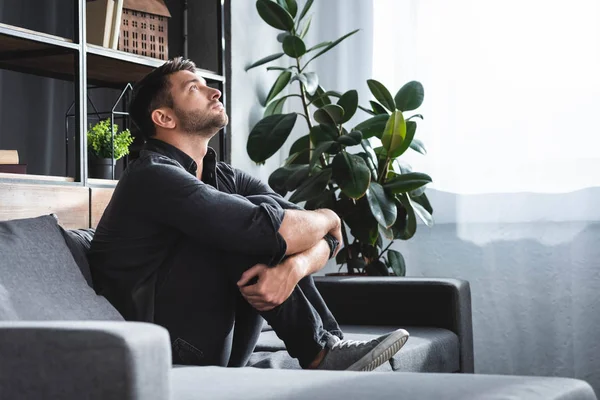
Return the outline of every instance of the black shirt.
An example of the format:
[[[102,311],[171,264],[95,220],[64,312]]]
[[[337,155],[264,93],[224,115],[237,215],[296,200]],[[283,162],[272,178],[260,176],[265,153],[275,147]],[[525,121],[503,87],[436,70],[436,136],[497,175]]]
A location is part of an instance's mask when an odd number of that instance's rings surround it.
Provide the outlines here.
[[[89,260],[95,289],[112,303],[127,320],[153,322],[155,288],[159,274],[170,269],[170,253],[182,237],[188,236],[209,247],[264,257],[264,263],[275,266],[285,257],[286,243],[278,231],[283,219],[285,208],[299,208],[275,193],[265,184],[249,175],[222,162],[217,162],[215,152],[210,147],[203,161],[202,180],[196,178],[197,166],[194,160],[178,148],[156,139],[149,139],[138,158],[129,165],[115,188],[113,195],[99,223],[90,249]],[[255,204],[246,197],[267,195],[276,201],[275,205],[269,203]],[[195,258],[191,262],[202,264],[203,260]]]

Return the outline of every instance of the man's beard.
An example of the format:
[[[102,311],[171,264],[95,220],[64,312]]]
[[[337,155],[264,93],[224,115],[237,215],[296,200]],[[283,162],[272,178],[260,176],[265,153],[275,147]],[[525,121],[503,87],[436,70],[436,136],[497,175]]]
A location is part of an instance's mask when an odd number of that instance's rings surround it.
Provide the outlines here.
[[[185,111],[175,106],[174,111],[180,123],[180,128],[185,132],[189,134],[203,135],[212,137],[217,131],[227,125],[228,121],[227,113],[223,112],[213,114],[208,112],[203,113],[199,110]]]

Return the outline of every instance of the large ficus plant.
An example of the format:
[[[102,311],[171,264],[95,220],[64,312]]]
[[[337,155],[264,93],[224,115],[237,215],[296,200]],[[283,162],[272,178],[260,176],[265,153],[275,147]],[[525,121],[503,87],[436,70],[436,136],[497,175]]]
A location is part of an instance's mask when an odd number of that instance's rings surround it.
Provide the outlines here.
[[[393,97],[385,86],[376,80],[368,80],[367,84],[376,100],[370,101],[370,108],[360,107],[357,90],[351,90],[341,93],[325,90],[319,83],[318,75],[308,69],[312,62],[358,31],[353,31],[334,41],[328,41],[309,47],[303,42],[312,18],[307,15],[314,0],[307,0],[300,12],[296,0],[256,0],[256,7],[261,18],[269,25],[281,31],[277,36],[282,48],[282,52],[268,56],[248,66],[246,70],[265,64],[285,56],[291,59],[288,67],[271,66],[266,69],[279,73],[266,99],[264,117],[252,128],[247,145],[247,152],[254,162],[263,163],[283,146],[300,116],[307,133],[294,142],[285,164],[270,175],[269,185],[284,197],[291,191],[290,201],[297,203],[305,202],[305,209],[329,208],[335,210],[343,221],[342,231],[345,248],[337,256],[337,264],[347,264],[349,273],[365,273],[371,275],[405,275],[405,262],[401,253],[388,248],[396,239],[409,240],[416,232],[418,215],[428,226],[432,224],[432,208],[424,191],[431,178],[426,174],[412,171],[410,167],[399,159],[409,148],[421,153],[426,153],[422,142],[414,138],[420,113],[408,116],[404,112],[415,110],[422,104],[424,96],[423,86],[417,81],[406,83]],[[296,98],[301,104],[302,112],[282,113],[285,102]],[[366,113],[365,120],[352,128],[343,126],[360,110]],[[289,84],[298,87],[298,93],[285,94],[284,90]],[[353,238],[350,242],[347,227]],[[376,142],[382,146],[371,147]]]

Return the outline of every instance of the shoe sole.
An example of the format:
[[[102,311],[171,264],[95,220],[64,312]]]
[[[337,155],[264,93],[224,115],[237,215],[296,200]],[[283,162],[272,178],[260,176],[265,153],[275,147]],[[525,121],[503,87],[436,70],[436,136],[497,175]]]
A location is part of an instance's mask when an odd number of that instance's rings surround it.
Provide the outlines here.
[[[347,370],[354,371],[371,371],[388,361],[402,348],[407,341],[410,335],[405,329],[398,329],[390,334],[390,335],[373,349],[359,360],[350,366]]]

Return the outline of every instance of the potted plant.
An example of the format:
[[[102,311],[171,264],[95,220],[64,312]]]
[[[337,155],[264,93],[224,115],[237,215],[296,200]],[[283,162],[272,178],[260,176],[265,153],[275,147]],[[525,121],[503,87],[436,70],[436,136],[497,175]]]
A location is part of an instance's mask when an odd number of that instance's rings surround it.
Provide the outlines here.
[[[119,128],[117,124],[114,123],[111,130],[110,118],[99,122],[90,127],[87,133],[88,151],[88,165],[89,177],[93,178],[108,179],[113,179],[113,170],[115,167],[115,162],[129,153],[129,147],[132,143],[133,139],[128,129],[118,132]]]
[[[306,126],[306,134],[295,141],[284,164],[270,175],[269,184],[275,191],[284,196],[291,192],[290,201],[297,203],[304,202],[305,209],[330,208],[336,211],[342,220],[342,231],[345,249],[338,254],[337,261],[340,267],[346,263],[349,274],[390,275],[404,276],[406,271],[404,259],[400,252],[390,249],[395,240],[409,240],[417,230],[417,216],[430,226],[433,222],[432,216],[433,210],[425,193],[425,186],[433,180],[426,174],[412,171],[411,167],[401,160],[401,156],[410,149],[426,155],[424,144],[415,137],[418,119],[423,119],[423,115],[410,113],[422,104],[425,92],[421,83],[414,81],[407,83],[393,96],[383,84],[373,79],[366,81],[375,100],[371,100],[369,108],[359,105],[357,90],[349,90],[343,93],[325,90],[319,83],[318,75],[308,69],[312,61],[327,52],[358,31],[353,31],[334,41],[326,41],[310,47],[305,44],[304,38],[310,26],[310,19],[307,15],[314,0],[307,0],[300,12],[296,0],[256,0],[256,9],[266,23],[280,31],[276,38],[282,45],[282,52],[268,56],[247,67],[245,71],[286,56],[291,60],[287,67],[270,66],[267,71],[277,71],[278,75],[266,99],[264,116],[253,128],[247,141],[247,152],[252,160],[261,164],[279,150],[288,138],[299,117]],[[283,106],[287,100],[298,100],[302,108],[301,112],[283,113]],[[365,120],[350,129],[344,125],[359,111],[365,113]],[[298,92],[279,96],[288,85],[295,85]]]

